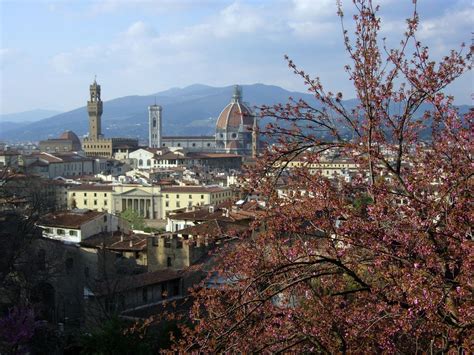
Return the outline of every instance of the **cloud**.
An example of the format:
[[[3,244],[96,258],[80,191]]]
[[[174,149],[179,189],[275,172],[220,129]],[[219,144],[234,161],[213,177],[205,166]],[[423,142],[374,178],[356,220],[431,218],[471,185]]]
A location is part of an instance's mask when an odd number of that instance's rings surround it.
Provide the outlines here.
[[[20,50],[15,48],[0,48],[0,69],[4,70],[6,68],[13,64],[17,63],[17,61],[22,59],[25,54]]]
[[[101,67],[104,63],[104,59],[102,55],[104,54],[104,49],[99,46],[90,46],[79,48],[71,52],[62,52],[55,55],[51,58],[50,63],[54,71],[60,74],[71,74],[77,72],[89,71],[90,70],[94,71]],[[106,60],[111,60],[107,58],[107,54],[105,54]]]
[[[337,4],[336,0],[293,0],[293,11],[292,15],[297,18],[306,19],[310,18],[313,19],[332,16],[335,16],[337,11]]]
[[[474,8],[471,6],[464,8],[445,12],[442,16],[437,17],[424,20],[422,18],[419,34],[419,38],[424,40],[429,39],[447,39],[460,36],[458,35],[464,33],[466,38],[470,40],[470,34],[472,30],[474,14]]]
[[[141,21],[138,21],[129,26],[129,27],[125,32],[125,36],[135,38],[152,38],[150,37],[156,36],[156,32],[153,27]]]

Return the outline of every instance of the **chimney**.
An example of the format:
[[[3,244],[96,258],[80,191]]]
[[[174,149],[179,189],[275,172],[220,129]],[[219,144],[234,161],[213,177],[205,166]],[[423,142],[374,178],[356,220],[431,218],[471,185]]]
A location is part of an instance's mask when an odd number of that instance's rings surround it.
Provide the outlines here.
[[[133,242],[134,241],[130,240],[129,245],[129,247],[133,247]]]

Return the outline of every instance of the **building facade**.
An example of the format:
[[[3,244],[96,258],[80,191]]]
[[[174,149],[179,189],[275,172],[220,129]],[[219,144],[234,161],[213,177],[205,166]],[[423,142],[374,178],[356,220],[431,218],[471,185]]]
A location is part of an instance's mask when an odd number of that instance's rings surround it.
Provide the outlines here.
[[[163,208],[162,206],[163,218],[165,218],[168,212],[174,211],[176,210],[189,208],[194,206],[209,205],[216,205],[232,199],[232,191],[230,188],[226,188],[219,186],[170,186],[161,188]]]
[[[234,93],[231,101],[223,110],[217,119],[215,136],[161,136],[162,132],[161,107],[157,105],[149,106],[149,147],[154,148],[163,147],[172,148],[170,147],[181,148],[191,152],[216,152],[236,154],[246,156],[256,156],[259,147],[258,142],[258,127],[255,114],[251,110],[242,100],[242,90],[237,84],[234,88]]]
[[[39,148],[41,152],[55,153],[56,152],[64,152],[81,151],[82,149],[81,143],[79,139],[75,133],[71,131],[65,131],[60,137],[56,139],[52,139],[44,140],[39,142]]]
[[[237,154],[248,156],[252,155],[253,139],[259,139],[251,133],[256,125],[255,115],[247,105],[242,102],[242,92],[240,87],[236,85],[234,88],[234,93],[230,102],[219,115],[216,125],[216,133],[215,137],[216,145],[216,151],[221,152]]]
[[[113,191],[113,187],[110,185],[94,185],[85,184],[71,187],[67,192],[68,196],[68,209],[88,209],[98,211],[102,211],[110,213],[113,213],[112,195]]]

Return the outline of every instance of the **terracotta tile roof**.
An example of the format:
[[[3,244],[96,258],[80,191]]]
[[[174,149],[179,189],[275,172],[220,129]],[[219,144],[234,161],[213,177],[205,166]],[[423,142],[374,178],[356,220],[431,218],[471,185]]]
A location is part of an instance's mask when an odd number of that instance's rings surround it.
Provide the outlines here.
[[[241,124],[247,126],[253,126],[253,117],[249,108],[245,105],[239,101],[229,103],[224,109],[219,116],[217,121],[216,126],[219,129],[238,128]]]
[[[236,234],[236,233],[248,231],[250,226],[247,224],[241,224],[235,223],[214,219],[215,220],[210,220],[203,223],[180,230],[173,233],[173,234],[190,235],[199,236],[222,237]]]
[[[185,193],[189,192],[190,193],[204,193],[221,192],[229,190],[228,188],[224,188],[220,186],[215,185],[212,186],[170,186],[164,187],[162,188],[162,192],[168,192]]]
[[[108,232],[100,233],[92,236],[82,241],[81,245],[85,247],[98,248],[104,247],[109,250],[116,251],[144,251],[146,250],[148,234],[138,234],[134,233],[126,234],[120,231],[116,231],[112,233]]]
[[[37,225],[44,226],[57,227],[61,227],[75,229],[79,229],[82,224],[86,223],[106,214],[105,212],[101,212],[88,210],[79,210],[77,211],[64,211],[60,212],[50,213],[41,218]]]
[[[208,208],[205,208],[193,211],[189,211],[173,214],[169,216],[170,219],[177,220],[201,221],[217,219],[229,221],[234,221],[234,219],[225,216],[223,209],[218,209],[211,213]]]
[[[157,160],[161,160],[178,159],[189,159],[184,155],[180,154],[171,152],[167,152],[167,153],[161,155],[155,154],[154,158]]]
[[[75,186],[70,188],[71,191],[113,191],[113,186],[111,185],[103,185],[87,184],[83,184],[81,185]]]

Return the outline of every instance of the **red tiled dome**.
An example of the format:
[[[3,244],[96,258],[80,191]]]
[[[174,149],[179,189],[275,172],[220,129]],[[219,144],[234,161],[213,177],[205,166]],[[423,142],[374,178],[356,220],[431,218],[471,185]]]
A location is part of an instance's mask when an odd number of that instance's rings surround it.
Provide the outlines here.
[[[228,104],[220,114],[216,124],[216,128],[219,129],[226,130],[230,128],[233,129],[238,129],[241,125],[248,126],[252,127],[253,123],[253,118],[251,110],[244,104],[240,100],[240,90],[236,87],[232,102]]]
[[[68,130],[64,132],[63,132],[59,138],[59,139],[70,140],[72,141],[73,146],[73,150],[80,150],[81,148],[81,143],[78,137],[73,131]]]

